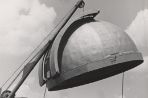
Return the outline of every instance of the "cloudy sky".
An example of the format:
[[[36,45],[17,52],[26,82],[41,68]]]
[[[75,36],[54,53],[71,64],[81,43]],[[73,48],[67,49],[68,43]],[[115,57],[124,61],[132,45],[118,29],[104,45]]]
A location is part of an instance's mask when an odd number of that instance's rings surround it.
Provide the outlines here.
[[[0,85],[4,84],[3,83],[24,60],[39,43],[70,9],[78,0],[12,0],[0,0]],[[86,13],[100,9],[101,13],[96,18],[98,21],[99,19],[108,21],[119,26],[129,34],[136,44],[138,48],[143,54],[145,62],[141,65],[125,73],[125,77],[124,98],[147,98],[148,96],[148,62],[148,28],[147,29],[148,23],[148,0],[84,0],[86,3],[84,10],[78,10],[75,14],[73,18],[74,19]],[[118,75],[113,77],[93,83],[83,86],[76,88],[55,92],[47,92],[47,97],[58,98],[121,98],[121,81],[122,75]],[[18,92],[16,96],[24,96],[30,98],[42,98],[44,89],[44,87],[40,88],[38,85],[37,72],[37,66],[22,86]]]

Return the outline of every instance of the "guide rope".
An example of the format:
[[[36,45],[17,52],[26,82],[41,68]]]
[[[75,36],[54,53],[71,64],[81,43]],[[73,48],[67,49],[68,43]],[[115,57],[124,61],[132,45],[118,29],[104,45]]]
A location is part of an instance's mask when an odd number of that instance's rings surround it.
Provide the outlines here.
[[[45,88],[43,98],[46,98],[46,85]]]
[[[124,78],[124,73],[123,71],[122,78],[122,98],[124,98],[124,80],[125,76]]]
[[[85,10],[84,6],[82,10],[83,12],[83,17],[84,15]]]

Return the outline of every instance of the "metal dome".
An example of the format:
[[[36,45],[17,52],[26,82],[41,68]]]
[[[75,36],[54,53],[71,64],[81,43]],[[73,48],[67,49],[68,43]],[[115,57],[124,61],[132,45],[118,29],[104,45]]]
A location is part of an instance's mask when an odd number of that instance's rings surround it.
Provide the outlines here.
[[[120,73],[128,70],[135,67],[143,62],[143,59],[141,53],[139,53],[135,45],[128,35],[122,30],[118,27],[110,23],[103,21],[97,21],[95,20],[91,17],[85,17],[87,18],[83,18],[79,19],[71,24],[66,31],[59,34],[56,38],[51,49],[50,60],[51,75],[55,77],[49,79],[46,84],[49,90],[57,90],[74,87],[77,86],[89,83],[109,77]],[[58,66],[59,70],[59,75],[55,76],[54,75],[56,71],[52,71],[57,69]]]

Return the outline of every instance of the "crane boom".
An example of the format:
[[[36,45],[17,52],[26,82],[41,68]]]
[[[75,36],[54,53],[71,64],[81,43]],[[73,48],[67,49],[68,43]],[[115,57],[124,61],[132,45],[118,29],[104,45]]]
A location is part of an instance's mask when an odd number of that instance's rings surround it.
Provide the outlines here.
[[[45,46],[39,51],[35,57],[36,58],[32,58],[32,60],[28,62],[24,68],[24,69],[27,68],[27,70],[23,75],[23,76],[18,83],[14,88],[7,98],[14,98],[15,96],[15,94],[20,87],[29,75],[30,73],[34,68],[38,62],[44,54],[49,49],[53,42],[56,37],[63,27],[64,27],[71,17],[75,12],[78,8],[80,8],[84,7],[84,1],[83,0],[79,0],[75,6],[74,6],[73,10],[69,14],[65,20],[62,24],[53,34],[53,36],[52,34],[49,40]]]

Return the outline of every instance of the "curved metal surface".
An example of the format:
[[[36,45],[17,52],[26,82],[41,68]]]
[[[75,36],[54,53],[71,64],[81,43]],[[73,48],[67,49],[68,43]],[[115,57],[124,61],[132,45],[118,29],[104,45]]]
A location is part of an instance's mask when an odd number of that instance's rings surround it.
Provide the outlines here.
[[[88,18],[81,18],[73,23],[70,27],[72,29],[69,29],[67,33],[63,32],[60,33],[56,38],[53,44],[51,49],[50,60],[50,65],[51,69],[54,69],[54,67],[60,67],[61,70],[61,66],[58,65],[61,65],[62,53],[63,50],[67,42],[67,41],[74,31],[80,26],[86,23],[92,22],[96,21],[91,17],[86,17]],[[63,37],[64,39],[64,40],[62,39]]]
[[[60,74],[57,76],[48,80],[47,82],[47,86],[49,90],[57,90],[69,88],[89,83],[109,77],[120,73],[128,70],[135,67],[143,62],[143,59],[141,53],[139,53],[135,45],[128,35],[118,27],[110,23],[103,21],[95,21],[94,19],[90,18],[83,18],[76,21],[71,25],[69,27],[64,33],[60,33],[55,40],[51,50],[52,51],[50,57],[51,64],[54,68],[55,65],[59,67],[60,69]]]
[[[51,77],[50,72],[50,70],[49,65],[50,67],[49,63],[49,59],[50,51],[49,49],[42,57],[39,63],[38,73],[39,79],[39,85],[42,86],[46,83],[47,79],[49,79]]]

